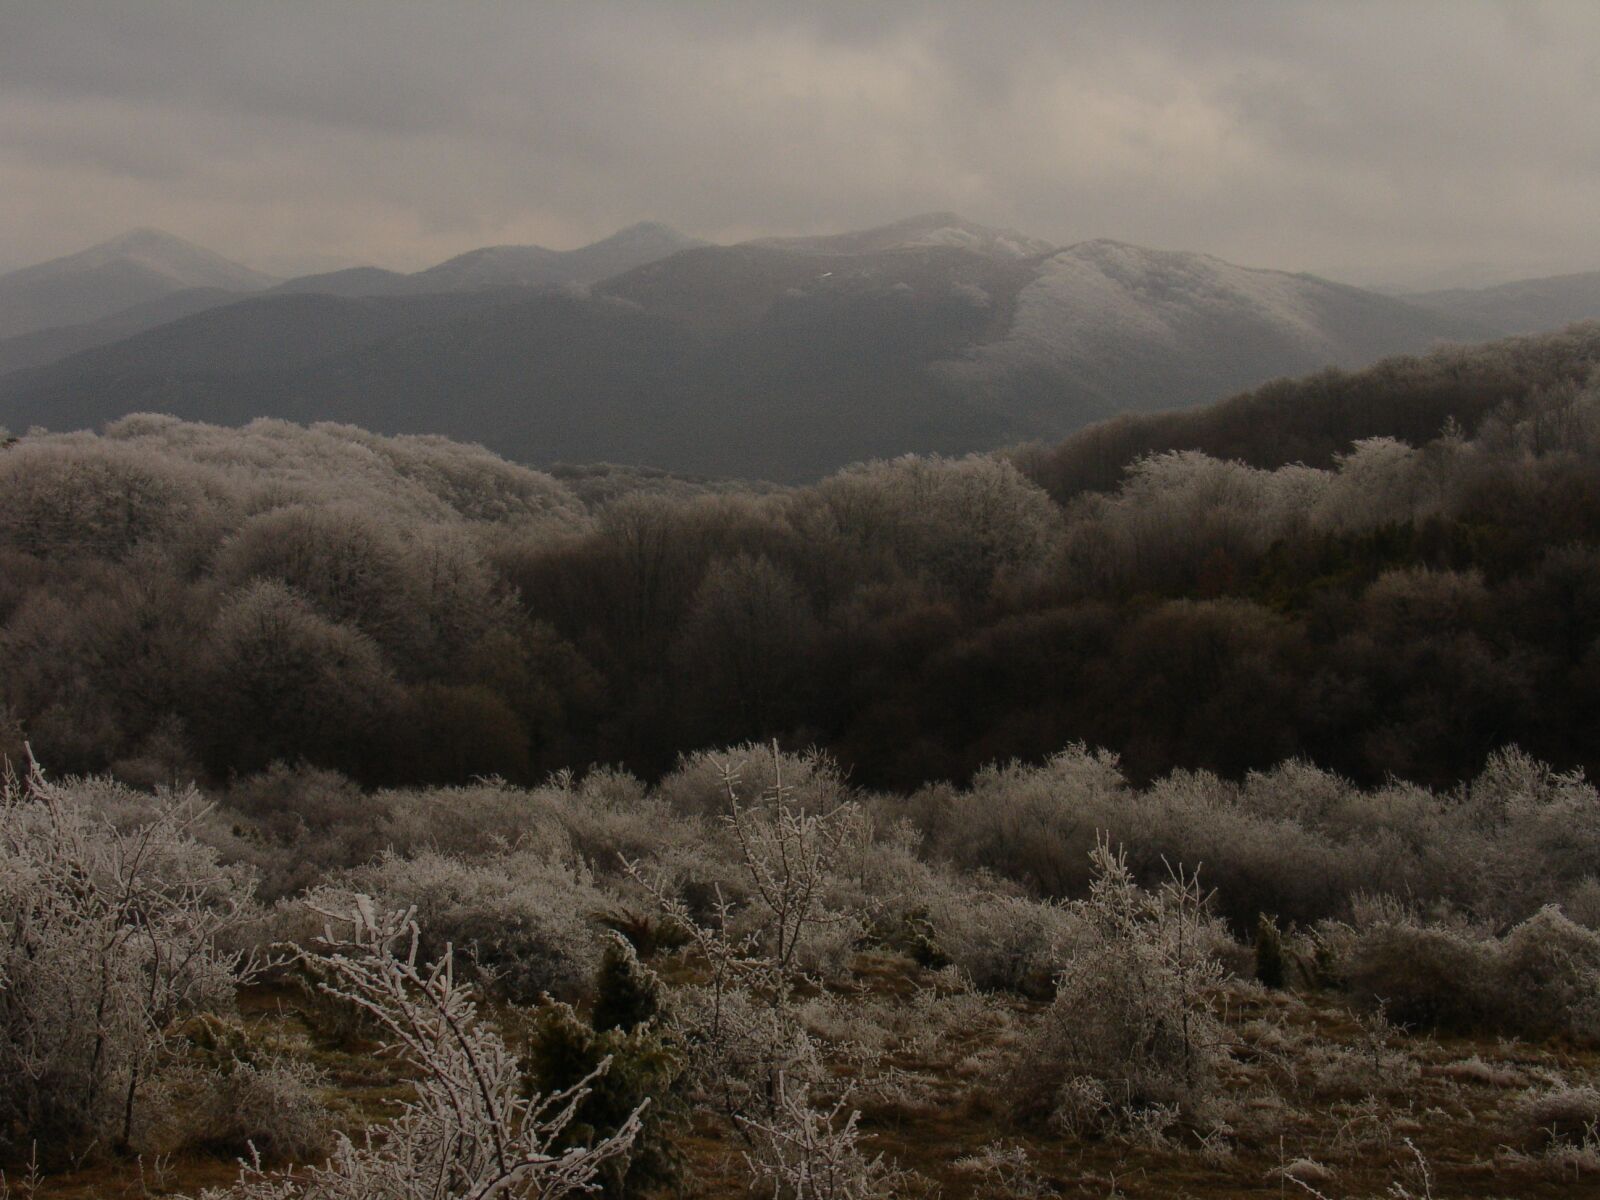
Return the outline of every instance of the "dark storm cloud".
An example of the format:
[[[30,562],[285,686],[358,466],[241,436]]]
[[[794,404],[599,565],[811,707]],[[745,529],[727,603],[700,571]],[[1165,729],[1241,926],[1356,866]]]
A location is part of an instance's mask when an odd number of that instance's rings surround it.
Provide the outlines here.
[[[652,216],[709,238],[854,227],[943,207],[1065,242],[1095,235],[1212,252],[1243,261],[1394,279],[1473,262],[1513,271],[1600,267],[1600,6],[1585,4],[1364,3],[984,4],[568,3],[0,1],[0,258],[37,259],[140,224],[162,226],[270,268],[349,259],[412,267],[486,241],[536,241],[566,247]]]

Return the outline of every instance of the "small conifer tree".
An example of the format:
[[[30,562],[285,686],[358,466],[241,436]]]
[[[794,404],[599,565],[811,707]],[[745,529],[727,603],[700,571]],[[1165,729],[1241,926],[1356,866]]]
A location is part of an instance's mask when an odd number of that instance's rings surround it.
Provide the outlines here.
[[[614,1029],[629,1031],[654,1019],[661,1010],[662,991],[659,977],[640,961],[632,945],[619,934],[613,934],[608,941],[598,973],[593,1020],[594,1030],[601,1032]]]
[[[1255,941],[1255,974],[1258,981],[1268,988],[1282,989],[1286,982],[1286,966],[1281,934],[1274,919],[1263,912],[1259,915]]]

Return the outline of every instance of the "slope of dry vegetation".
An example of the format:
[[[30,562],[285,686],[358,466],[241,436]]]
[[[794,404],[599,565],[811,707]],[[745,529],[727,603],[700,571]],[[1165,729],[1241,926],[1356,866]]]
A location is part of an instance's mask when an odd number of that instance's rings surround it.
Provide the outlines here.
[[[215,1199],[379,1194],[442,1171],[456,1196],[493,1177],[496,1121],[614,1195],[955,1196],[1327,1194],[1572,1195],[1600,1189],[1600,884],[1593,875],[1600,794],[1510,753],[1458,794],[1362,789],[1298,765],[1236,785],[1192,774],[1133,789],[1107,756],[1072,750],[1042,768],[989,773],[968,792],[929,791],[907,800],[850,789],[827,759],[746,746],[686,759],[654,790],[612,771],[525,790],[492,780],[461,789],[381,792],[369,798],[383,852],[338,838],[275,838],[285,810],[326,807],[334,781],[309,767],[277,776],[282,805],[265,821],[252,785],[219,795],[215,805],[88,780],[13,784],[0,811],[4,1134],[14,1195],[37,1152],[42,1196],[140,1195],[213,1186]],[[468,1073],[456,1028],[499,1080],[465,1117],[443,1101]],[[1209,859],[1198,877],[1163,854],[1186,840]],[[283,860],[309,859],[309,886],[292,890]],[[260,1167],[235,1184],[230,1158],[254,1150]],[[548,1117],[516,1105],[539,1095],[566,1095]]]
[[[22,436],[0,452],[0,753],[19,771],[0,800],[0,1154],[12,1195],[211,1194],[218,1199],[521,1194],[872,1196],[1574,1195],[1595,1187],[1600,1151],[1600,799],[1592,784],[1600,655],[1600,340],[1581,330],[1277,388],[1138,435],[1146,452],[1098,483],[1078,441],[1050,455],[866,463],[804,490],[740,489],[598,468],[554,478],[450,442],[261,421],[240,432],[140,416],[92,434]],[[1269,411],[1291,417],[1322,439],[1306,464],[1271,458]],[[1427,423],[1402,442],[1379,401]]]

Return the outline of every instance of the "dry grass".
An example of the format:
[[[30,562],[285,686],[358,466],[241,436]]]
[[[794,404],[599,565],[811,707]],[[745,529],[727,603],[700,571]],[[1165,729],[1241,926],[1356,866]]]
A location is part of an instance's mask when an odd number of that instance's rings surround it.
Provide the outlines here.
[[[1386,1196],[1397,1181],[1421,1196],[1412,1145],[1431,1166],[1434,1197],[1600,1197],[1600,1174],[1543,1155],[1519,1119],[1530,1090],[1600,1081],[1600,1054],[1555,1042],[1541,1044],[1416,1034],[1375,1026],[1333,998],[1229,985],[1217,1000],[1232,1041],[1221,1097],[1208,1129],[1185,1123],[1160,1140],[1072,1140],[1038,1127],[1019,1126],[1000,1084],[1020,1034],[1041,1010],[1036,1002],[957,991],[949,978],[884,954],[858,958],[849,986],[809,996],[809,1024],[828,1044],[837,1082],[852,1085],[872,1144],[950,1199],[1000,1197],[996,1178],[957,1164],[993,1145],[1023,1148],[1032,1194],[1071,1197],[1228,1198],[1308,1195],[1295,1176],[1334,1200]],[[259,1034],[308,1057],[329,1074],[332,1119],[349,1130],[380,1120],[407,1082],[366,1046],[340,1044],[319,1033],[302,1010],[303,997],[288,989],[262,989],[241,997],[244,1020]],[[230,1182],[232,1163],[192,1156],[161,1164],[108,1164],[46,1179],[39,1200],[141,1200]],[[686,1198],[747,1197],[740,1142],[724,1125],[708,1117],[697,1121],[683,1142]],[[868,1039],[875,1053],[864,1057],[859,1047]]]

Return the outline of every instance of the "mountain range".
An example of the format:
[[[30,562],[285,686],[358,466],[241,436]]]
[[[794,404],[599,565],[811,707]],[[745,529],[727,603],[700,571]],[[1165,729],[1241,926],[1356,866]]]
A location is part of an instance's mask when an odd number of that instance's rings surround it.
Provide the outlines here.
[[[1324,366],[1354,367],[1445,341],[1480,341],[1534,320],[1541,329],[1593,314],[1582,286],[1535,280],[1516,291],[1392,297],[1306,275],[1241,267],[1212,257],[1097,240],[1065,247],[936,212],[849,234],[710,245],[649,223],[572,252],[517,246],[484,247],[411,275],[365,267],[277,282],[163,235],[141,234],[0,278],[0,309],[30,331],[0,342],[0,424],[72,429],[146,409],[226,424],[261,416],[354,423],[376,431],[444,433],[534,464],[606,460],[705,474],[803,481],[855,460],[912,451],[958,453],[1029,439],[1056,439],[1112,413],[1185,407]],[[78,324],[50,328],[17,297],[50,284],[60,297],[91,272],[115,267],[119,245],[167,288],[109,312],[87,285],[77,298]]]

